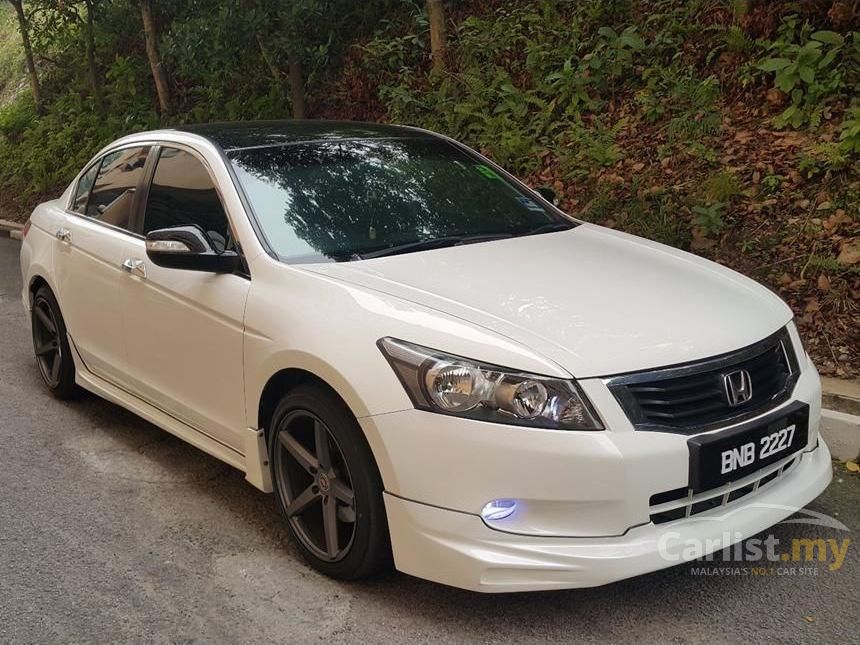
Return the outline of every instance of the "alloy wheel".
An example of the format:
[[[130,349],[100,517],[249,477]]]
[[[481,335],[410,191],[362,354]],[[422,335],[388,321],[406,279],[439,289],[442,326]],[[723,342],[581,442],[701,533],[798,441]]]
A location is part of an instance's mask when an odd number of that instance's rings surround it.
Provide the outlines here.
[[[296,410],[283,417],[274,452],[274,466],[277,471],[277,484],[289,522],[296,536],[316,557],[329,562],[339,561],[347,555],[355,537],[356,525],[355,497],[351,478],[342,452],[327,425],[313,413],[303,410]]]
[[[57,320],[49,303],[44,298],[37,298],[33,305],[33,329],[34,349],[40,371],[47,384],[53,388],[58,386],[60,381],[63,357]]]

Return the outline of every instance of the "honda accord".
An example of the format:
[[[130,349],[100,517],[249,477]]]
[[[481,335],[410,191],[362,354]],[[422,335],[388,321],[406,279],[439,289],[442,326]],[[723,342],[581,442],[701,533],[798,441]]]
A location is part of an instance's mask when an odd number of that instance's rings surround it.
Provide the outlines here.
[[[139,133],[119,139],[95,155],[60,197],[37,206],[28,223],[21,251],[24,305],[30,316],[36,363],[49,391],[67,399],[84,389],[111,400],[241,471],[253,486],[276,495],[294,540],[313,567],[340,580],[366,577],[392,564],[405,573],[467,589],[496,592],[593,586],[675,565],[659,548],[666,533],[718,547],[723,534],[735,542],[776,524],[823,492],[832,477],[829,450],[819,436],[820,382],[784,302],[761,285],[717,264],[667,246],[571,218],[556,207],[550,189],[532,190],[489,160],[449,138],[415,128],[373,124],[307,121],[204,125]]]

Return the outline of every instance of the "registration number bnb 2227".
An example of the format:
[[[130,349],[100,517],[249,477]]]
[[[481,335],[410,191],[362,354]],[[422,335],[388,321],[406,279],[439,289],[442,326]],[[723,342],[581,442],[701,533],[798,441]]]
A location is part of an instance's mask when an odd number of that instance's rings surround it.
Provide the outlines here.
[[[721,452],[721,474],[725,474],[753,463],[756,459],[761,460],[787,449],[791,446],[796,427],[794,423],[782,429],[761,437],[756,447],[756,441],[751,441],[740,446]],[[758,455],[755,454],[758,447]]]

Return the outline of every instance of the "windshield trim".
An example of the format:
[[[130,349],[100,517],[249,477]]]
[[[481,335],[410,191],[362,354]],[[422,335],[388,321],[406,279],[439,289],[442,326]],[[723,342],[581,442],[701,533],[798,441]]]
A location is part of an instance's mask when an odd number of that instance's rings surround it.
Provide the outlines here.
[[[413,136],[374,136],[339,138],[315,138],[304,140],[289,141],[278,143],[270,143],[231,148],[226,153],[228,159],[232,159],[235,153],[240,153],[255,150],[271,148],[280,148],[296,146],[330,143],[376,142],[406,140],[432,140],[435,138],[417,134]]]

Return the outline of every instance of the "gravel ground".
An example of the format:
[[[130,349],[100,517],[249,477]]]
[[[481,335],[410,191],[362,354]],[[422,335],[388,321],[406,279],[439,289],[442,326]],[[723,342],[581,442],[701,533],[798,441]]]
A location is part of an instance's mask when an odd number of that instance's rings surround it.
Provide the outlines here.
[[[859,642],[858,545],[851,544],[841,570],[829,571],[826,564],[812,563],[818,575],[695,575],[688,564],[597,589],[484,597],[393,573],[364,584],[342,584],[321,577],[302,563],[277,512],[274,498],[254,490],[239,473],[117,407],[90,395],[75,403],[60,403],[45,393],[32,358],[28,325],[20,306],[16,242],[0,238],[0,643],[92,642],[422,642],[620,642],[724,643]],[[796,536],[849,538],[860,524],[860,479],[837,468],[832,486],[809,508],[838,518],[852,533],[797,524],[776,526],[772,533],[784,541]]]

